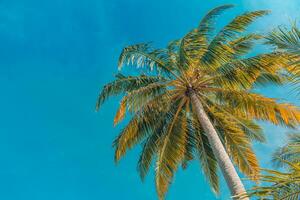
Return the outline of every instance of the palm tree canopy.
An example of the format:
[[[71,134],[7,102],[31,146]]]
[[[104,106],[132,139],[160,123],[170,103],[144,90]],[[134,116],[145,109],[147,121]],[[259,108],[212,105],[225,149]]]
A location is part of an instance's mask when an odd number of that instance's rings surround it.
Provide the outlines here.
[[[125,65],[139,68],[140,75],[130,76],[118,74],[114,81],[105,85],[100,94],[97,104],[97,110],[110,96],[122,95],[123,97],[114,120],[115,125],[124,119],[126,113],[130,113],[130,120],[114,142],[115,152],[115,160],[118,161],[131,148],[141,143],[143,147],[138,163],[138,171],[143,180],[155,159],[156,186],[159,197],[163,199],[174,174],[180,165],[185,168],[190,160],[199,159],[204,173],[209,181],[215,193],[219,193],[219,182],[217,172],[218,167],[216,159],[208,142],[206,134],[197,119],[189,96],[190,92],[195,92],[203,105],[229,154],[236,165],[244,174],[256,180],[259,173],[259,165],[251,146],[252,140],[261,142],[265,140],[262,130],[254,120],[262,120],[294,128],[300,122],[300,112],[295,106],[285,103],[277,103],[276,99],[272,99],[250,92],[254,86],[269,83],[282,84],[284,80],[281,75],[283,68],[287,67],[288,60],[283,53],[269,53],[248,57],[247,56],[260,36],[256,34],[243,34],[248,25],[258,18],[267,14],[267,11],[256,11],[246,13],[235,18],[215,35],[212,34],[216,18],[224,11],[232,7],[231,5],[224,5],[211,10],[200,22],[197,28],[193,29],[180,39],[171,41],[165,49],[154,49],[150,43],[137,44],[124,48],[119,58],[119,70]]]

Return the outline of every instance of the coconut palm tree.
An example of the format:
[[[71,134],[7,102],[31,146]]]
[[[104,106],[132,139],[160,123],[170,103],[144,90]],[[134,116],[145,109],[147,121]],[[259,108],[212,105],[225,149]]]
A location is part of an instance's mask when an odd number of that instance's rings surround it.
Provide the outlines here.
[[[261,179],[265,184],[265,186],[256,186],[249,190],[248,195],[252,196],[256,196],[262,199],[286,200],[296,200],[300,199],[300,138],[300,134],[291,134],[288,138],[288,143],[284,146],[280,148],[275,152],[273,156],[273,160],[276,165],[283,166],[286,168],[286,172],[282,172],[274,170],[265,169]]]
[[[219,167],[233,196],[245,193],[245,189],[233,164],[243,173],[254,180],[258,180],[259,170],[259,165],[251,146],[253,140],[264,142],[264,137],[261,129],[254,120],[260,120],[269,121],[275,124],[294,127],[300,122],[300,112],[295,106],[285,103],[279,103],[273,99],[251,92],[253,86],[269,83],[282,84],[284,81],[281,75],[282,68],[286,67],[288,62],[284,54],[278,53],[270,53],[262,54],[251,57],[247,56],[256,41],[262,37],[255,34],[243,34],[247,26],[256,19],[268,13],[267,11],[256,11],[246,13],[235,18],[214,36],[214,24],[217,16],[227,9],[232,5],[224,5],[211,10],[201,21],[198,27],[192,30],[180,39],[171,41],[165,49],[155,49],[148,43],[132,45],[123,49],[119,61],[119,70],[125,65],[137,68],[134,76],[117,74],[116,79],[102,88],[97,104],[97,110],[110,96],[119,95],[123,96],[113,124],[118,124],[128,112],[130,120],[113,143],[115,148],[115,160],[118,161],[130,149],[140,143],[143,147],[138,163],[138,170],[143,180],[155,160],[155,179],[158,196],[163,200],[176,171],[181,164],[184,169],[190,160],[197,159],[201,161],[202,168],[210,183],[214,192],[219,193],[219,184],[217,171]]]

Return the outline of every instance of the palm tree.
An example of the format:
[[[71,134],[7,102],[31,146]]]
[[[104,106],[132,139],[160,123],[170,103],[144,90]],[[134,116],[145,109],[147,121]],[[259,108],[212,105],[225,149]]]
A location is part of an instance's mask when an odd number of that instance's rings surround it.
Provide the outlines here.
[[[119,123],[125,116],[128,111],[131,119],[114,142],[116,163],[130,149],[142,142],[143,148],[138,163],[138,170],[143,180],[155,159],[155,176],[157,192],[160,199],[164,199],[166,193],[176,171],[181,164],[184,169],[190,160],[198,158],[201,162],[202,168],[210,183],[214,192],[219,194],[219,184],[217,172],[219,166],[233,197],[246,192],[233,163],[238,167],[240,171],[254,180],[258,180],[259,170],[259,165],[251,146],[252,141],[265,141],[261,129],[254,120],[263,120],[291,127],[295,127],[300,122],[300,111],[291,104],[283,103],[277,103],[276,99],[267,98],[259,94],[252,93],[251,89],[256,85],[270,83],[282,84],[284,80],[281,76],[282,67],[287,67],[288,61],[283,53],[269,53],[246,57],[251,50],[254,44],[261,36],[254,34],[240,34],[245,31],[246,27],[256,19],[268,13],[267,11],[256,11],[246,13],[235,18],[213,37],[214,23],[217,16],[227,9],[232,5],[224,5],[211,10],[201,21],[198,27],[189,32],[182,38],[178,40],[171,41],[165,49],[153,49],[149,43],[137,44],[124,48],[119,59],[119,70],[125,65],[136,67],[138,75],[128,76],[119,73],[115,80],[105,85],[100,94],[96,108],[97,109],[111,96],[122,94],[123,96],[113,124]]]
[[[286,172],[282,172],[274,170],[265,169],[265,174],[263,175],[261,180],[268,185],[264,186],[256,186],[249,190],[249,196],[256,196],[262,199],[269,199],[271,198],[275,200],[296,200],[300,199],[300,159],[299,161],[300,155],[300,134],[291,134],[288,139],[288,143],[284,146],[280,148],[275,152],[273,156],[273,161],[276,163],[274,164],[286,167]]]

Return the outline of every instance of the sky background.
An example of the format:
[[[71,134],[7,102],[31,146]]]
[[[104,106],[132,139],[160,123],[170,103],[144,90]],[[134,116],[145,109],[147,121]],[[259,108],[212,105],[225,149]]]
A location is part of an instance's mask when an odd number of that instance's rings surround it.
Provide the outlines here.
[[[99,90],[104,84],[113,79],[113,75],[117,73],[117,59],[124,46],[140,42],[154,41],[157,46],[166,45],[169,40],[178,38],[197,25],[202,16],[209,10],[216,6],[231,2],[237,6],[220,18],[217,27],[221,27],[233,17],[246,11],[260,9],[269,9],[273,11],[271,15],[260,20],[250,28],[256,32],[263,33],[280,24],[287,24],[290,20],[299,19],[300,0],[239,0],[233,1],[209,0],[125,0],[54,0],[50,1],[26,0],[0,0],[0,89],[1,93],[0,104],[0,199],[7,200],[103,200],[107,199],[156,200],[153,176],[149,175],[143,185],[136,172],[137,155],[140,149],[133,150],[116,166],[113,160],[113,150],[111,145],[122,126],[114,128],[112,121],[118,104],[117,97],[106,103],[101,111],[96,114],[94,107]],[[178,172],[167,196],[169,200],[212,200],[216,199],[209,189],[198,163],[194,161],[188,170]],[[270,166],[270,155],[273,149],[285,141],[284,136],[288,130],[263,123],[268,139],[268,143],[254,146],[263,167]],[[282,98],[297,103],[287,87],[283,88],[268,87],[258,90],[268,96]],[[225,200],[230,197],[226,186],[222,183],[222,194],[219,199]]]

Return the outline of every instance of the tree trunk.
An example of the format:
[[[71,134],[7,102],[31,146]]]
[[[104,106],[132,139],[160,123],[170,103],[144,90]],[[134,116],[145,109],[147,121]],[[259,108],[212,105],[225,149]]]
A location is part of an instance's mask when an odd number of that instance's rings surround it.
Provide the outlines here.
[[[235,169],[233,164],[228,155],[215,129],[207,115],[200,100],[198,98],[196,94],[192,91],[191,90],[190,95],[190,96],[194,110],[202,127],[207,135],[210,144],[214,154],[220,167],[224,177],[230,190],[233,197],[238,195],[245,194],[246,192],[244,186],[241,181]],[[243,198],[243,200],[249,200],[248,196],[247,198]]]

